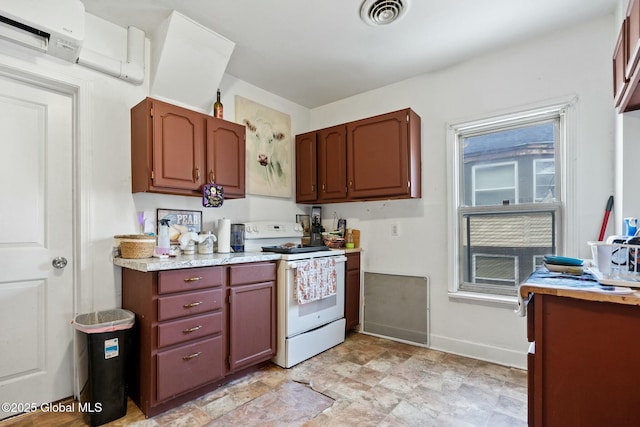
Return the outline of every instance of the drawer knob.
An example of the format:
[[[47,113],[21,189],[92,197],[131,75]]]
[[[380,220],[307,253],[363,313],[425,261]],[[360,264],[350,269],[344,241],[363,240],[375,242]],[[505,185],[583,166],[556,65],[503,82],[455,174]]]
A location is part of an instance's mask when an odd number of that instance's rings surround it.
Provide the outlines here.
[[[188,334],[197,331],[202,328],[202,325],[199,325],[197,326],[183,330],[183,333]]]
[[[194,282],[204,279],[201,277],[190,277],[183,280],[186,282]]]
[[[184,308],[190,308],[198,306],[202,304],[204,302],[200,301],[195,301],[197,302],[194,302],[186,304],[183,305]]]
[[[197,352],[183,357],[183,360],[189,360],[197,357],[201,355],[201,352]]]

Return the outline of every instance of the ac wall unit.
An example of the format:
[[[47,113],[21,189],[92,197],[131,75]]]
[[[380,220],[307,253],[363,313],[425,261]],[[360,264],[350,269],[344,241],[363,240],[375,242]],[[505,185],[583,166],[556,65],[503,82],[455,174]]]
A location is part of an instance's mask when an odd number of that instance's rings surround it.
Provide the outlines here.
[[[84,39],[85,23],[85,11],[83,3],[79,0],[0,0],[0,37],[72,62],[76,62]]]

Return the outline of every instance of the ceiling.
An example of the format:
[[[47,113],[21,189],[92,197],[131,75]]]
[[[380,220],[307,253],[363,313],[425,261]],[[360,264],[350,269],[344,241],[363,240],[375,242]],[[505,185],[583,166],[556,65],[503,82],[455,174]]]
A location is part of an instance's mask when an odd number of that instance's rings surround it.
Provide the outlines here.
[[[174,9],[234,42],[236,46],[226,70],[228,74],[308,108],[312,108],[425,73],[441,69],[482,54],[603,15],[613,13],[619,0],[405,0],[408,5],[405,15],[393,23],[377,27],[365,24],[360,18],[361,0],[82,0],[87,12],[124,27],[134,26],[145,31],[148,36]]]

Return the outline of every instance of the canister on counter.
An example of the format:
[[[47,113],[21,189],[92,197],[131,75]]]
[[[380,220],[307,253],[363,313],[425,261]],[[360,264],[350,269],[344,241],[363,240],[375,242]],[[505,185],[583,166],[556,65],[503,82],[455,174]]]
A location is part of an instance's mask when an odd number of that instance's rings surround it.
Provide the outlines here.
[[[213,246],[214,241],[212,231],[204,231],[199,233],[199,237],[198,254],[213,254]]]
[[[245,234],[245,224],[231,224],[231,247],[234,252],[244,252]]]

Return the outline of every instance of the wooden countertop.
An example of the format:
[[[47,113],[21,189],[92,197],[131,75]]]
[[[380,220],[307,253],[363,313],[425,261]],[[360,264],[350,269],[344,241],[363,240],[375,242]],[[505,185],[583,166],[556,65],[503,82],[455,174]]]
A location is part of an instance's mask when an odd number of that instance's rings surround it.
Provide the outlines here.
[[[530,275],[525,282],[520,285],[518,291],[518,306],[516,313],[521,316],[526,316],[528,300],[535,294],[543,294],[589,301],[614,303],[619,304],[640,306],[640,289],[636,288],[601,286],[592,274],[587,272],[582,276],[574,276],[563,274],[556,276],[545,269],[538,270]]]
[[[542,285],[523,283],[519,289],[520,296],[526,301],[531,294],[544,294],[590,301],[609,302],[630,305],[635,305],[640,306],[640,289],[633,289],[631,293],[619,293],[615,291],[609,291],[601,290],[596,288],[572,289],[560,286],[555,287],[551,285]]]

